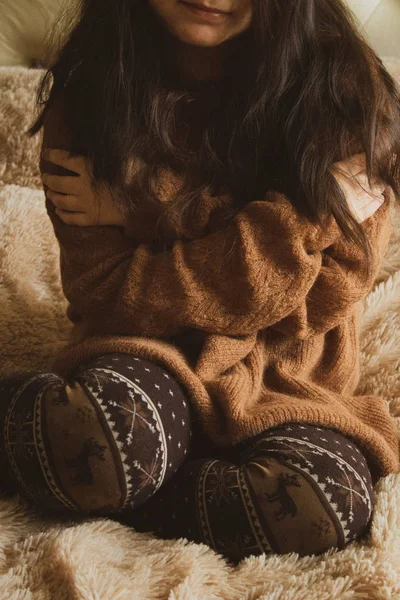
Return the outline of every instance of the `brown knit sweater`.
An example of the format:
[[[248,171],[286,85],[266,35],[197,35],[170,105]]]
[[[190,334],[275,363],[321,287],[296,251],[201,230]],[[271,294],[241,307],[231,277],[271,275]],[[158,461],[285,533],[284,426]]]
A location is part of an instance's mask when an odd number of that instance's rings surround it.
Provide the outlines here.
[[[170,370],[184,387],[209,437],[219,445],[231,445],[273,426],[292,421],[324,425],[338,430],[357,440],[376,476],[384,476],[400,469],[396,426],[384,399],[374,395],[354,396],[359,379],[359,322],[363,300],[371,289],[387,249],[392,228],[389,212],[393,191],[386,187],[383,205],[363,223],[373,247],[373,275],[368,279],[362,276],[361,267],[364,256],[357,246],[346,241],[333,217],[325,233],[295,210],[287,197],[273,190],[268,191],[263,198],[249,203],[227,224],[221,225],[225,209],[232,205],[229,195],[213,197],[204,193],[193,220],[193,239],[184,241],[177,237],[170,249],[163,252],[154,251],[151,242],[157,215],[151,214],[144,203],[137,215],[137,227],[133,226],[128,235],[122,228],[113,226],[81,227],[64,224],[55,213],[53,204],[46,198],[46,206],[60,246],[60,265],[64,292],[69,304],[67,315],[75,325],[70,343],[55,357],[53,369],[68,379],[82,362],[95,356],[117,351],[152,360]],[[71,149],[65,118],[59,108],[49,113],[44,128],[43,147]],[[180,180],[169,169],[158,185],[160,209]],[[62,169],[41,159],[41,172],[63,173]]]

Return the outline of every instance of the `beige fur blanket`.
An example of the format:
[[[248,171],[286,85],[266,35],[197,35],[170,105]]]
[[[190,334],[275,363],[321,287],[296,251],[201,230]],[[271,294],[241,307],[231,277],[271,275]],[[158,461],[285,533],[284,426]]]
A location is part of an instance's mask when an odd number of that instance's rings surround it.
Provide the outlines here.
[[[353,543],[343,551],[332,550],[324,555],[300,558],[295,554],[245,559],[237,568],[232,568],[209,548],[182,540],[164,541],[142,534],[108,519],[55,520],[40,517],[20,498],[0,498],[0,599],[15,600],[162,600],[265,600],[400,599],[400,473],[378,481],[376,507],[370,534],[360,543]],[[70,326],[64,314],[65,306],[58,273],[58,249],[45,208],[37,167],[39,139],[29,140],[23,133],[31,123],[35,88],[42,72],[20,68],[2,68],[0,74],[0,378],[21,370],[47,369],[54,352],[66,341]],[[392,212],[395,229],[388,254],[375,286],[366,300],[362,332],[362,375],[358,393],[376,393],[386,398],[400,428],[400,211]],[[400,63],[388,62],[388,68],[400,79]]]

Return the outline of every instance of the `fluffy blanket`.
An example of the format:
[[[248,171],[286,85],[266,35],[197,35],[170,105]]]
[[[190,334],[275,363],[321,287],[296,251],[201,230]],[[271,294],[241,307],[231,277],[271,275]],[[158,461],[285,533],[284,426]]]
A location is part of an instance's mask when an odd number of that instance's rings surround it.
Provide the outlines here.
[[[252,557],[233,568],[210,549],[184,540],[163,541],[146,534],[141,534],[110,519],[54,519],[41,515],[20,497],[0,497],[0,598],[10,600],[137,600],[141,599],[178,600],[262,600],[400,599],[400,475],[393,474],[377,483],[377,501],[371,532],[361,542],[352,544],[343,551],[332,550],[322,556],[300,557],[296,554]],[[53,355],[66,340],[70,326],[64,314],[65,308],[58,271],[58,249],[49,220],[46,215],[37,166],[40,136],[30,140],[24,132],[32,122],[35,92],[42,71],[3,67],[0,71],[0,307],[0,378],[22,370],[47,369]],[[374,287],[366,300],[362,329],[362,375],[358,392],[364,394],[376,393],[386,398],[400,429],[400,214],[397,209],[392,212],[395,230],[387,257]],[[400,79],[400,63],[388,59],[388,69]]]

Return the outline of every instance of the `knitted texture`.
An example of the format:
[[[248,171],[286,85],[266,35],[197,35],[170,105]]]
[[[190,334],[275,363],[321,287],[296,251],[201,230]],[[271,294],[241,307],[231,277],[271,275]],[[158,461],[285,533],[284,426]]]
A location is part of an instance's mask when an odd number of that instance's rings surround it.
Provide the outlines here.
[[[362,225],[370,240],[373,253],[372,273],[368,279],[363,273],[364,256],[360,249],[345,239],[332,216],[325,231],[312,224],[292,206],[289,198],[274,190],[266,191],[264,198],[248,203],[228,224],[224,223],[224,208],[231,209],[230,195],[212,197],[206,193],[198,205],[199,218],[193,217],[195,232],[192,239],[176,239],[169,250],[157,252],[152,248],[153,222],[146,219],[146,206],[139,207],[137,218],[140,239],[118,227],[79,227],[64,224],[55,213],[53,204],[47,200],[47,210],[60,246],[61,275],[65,295],[69,303],[68,316],[76,324],[69,344],[58,353],[53,364],[54,371],[69,378],[84,360],[112,352],[126,352],[157,362],[174,373],[194,405],[208,435],[219,445],[231,445],[258,434],[264,430],[288,422],[302,422],[334,428],[356,439],[367,458],[372,474],[382,476],[399,471],[398,444],[395,424],[384,399],[374,395],[354,396],[359,379],[359,320],[363,300],[372,288],[388,247],[392,227],[389,210],[393,190],[386,187],[383,193],[385,201]],[[71,149],[65,116],[60,106],[47,116],[42,147]],[[179,183],[178,177],[167,170],[158,187],[160,212]],[[40,172],[60,173],[60,168],[41,159]],[[203,232],[199,235],[199,222],[204,224]]]

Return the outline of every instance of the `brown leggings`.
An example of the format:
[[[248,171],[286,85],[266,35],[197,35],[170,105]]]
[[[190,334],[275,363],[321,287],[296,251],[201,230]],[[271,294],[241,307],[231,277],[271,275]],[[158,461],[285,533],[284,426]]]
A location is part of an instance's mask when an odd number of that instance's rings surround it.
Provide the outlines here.
[[[4,490],[20,492],[45,511],[108,516],[164,538],[184,537],[192,541],[205,543],[235,563],[250,554],[297,552],[301,555],[320,554],[334,547],[340,549],[369,532],[374,503],[373,481],[365,458],[354,441],[335,430],[304,423],[287,423],[269,430],[233,448],[221,450],[201,433],[186,396],[173,375],[157,364],[122,353],[101,356],[83,364],[68,383],[55,374],[29,372],[0,381],[0,402],[1,448],[0,481]]]

